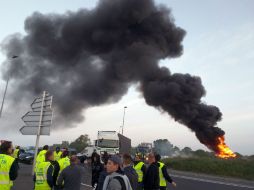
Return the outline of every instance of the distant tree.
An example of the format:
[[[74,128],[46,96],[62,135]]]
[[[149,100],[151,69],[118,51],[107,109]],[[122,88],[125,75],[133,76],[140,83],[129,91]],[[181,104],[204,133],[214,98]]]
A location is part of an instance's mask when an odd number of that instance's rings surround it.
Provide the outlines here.
[[[74,148],[78,151],[76,152],[80,152],[90,144],[90,139],[88,135],[86,134],[84,135],[82,135],[79,137],[74,141],[70,143],[69,147],[72,148]]]
[[[206,157],[210,156],[210,152],[207,152],[201,149],[197,150],[192,153],[197,157]]]
[[[159,153],[162,156],[170,156],[174,153],[173,146],[168,140],[169,139],[159,139],[155,141],[154,142],[154,148],[155,152]]]
[[[181,153],[187,155],[191,155],[193,151],[192,150],[190,147],[184,147],[181,151]]]
[[[62,141],[61,148],[68,148],[70,145],[69,141]]]

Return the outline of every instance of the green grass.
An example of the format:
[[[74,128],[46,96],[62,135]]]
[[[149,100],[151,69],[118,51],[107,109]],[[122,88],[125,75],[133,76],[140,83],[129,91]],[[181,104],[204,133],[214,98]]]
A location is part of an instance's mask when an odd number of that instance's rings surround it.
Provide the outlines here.
[[[206,157],[202,158],[169,158],[164,160],[165,164],[170,168],[177,170],[194,172],[201,173],[216,175],[221,176],[225,176],[238,178],[250,180],[254,180],[254,160],[242,159],[233,159],[225,160],[217,158],[213,158]]]

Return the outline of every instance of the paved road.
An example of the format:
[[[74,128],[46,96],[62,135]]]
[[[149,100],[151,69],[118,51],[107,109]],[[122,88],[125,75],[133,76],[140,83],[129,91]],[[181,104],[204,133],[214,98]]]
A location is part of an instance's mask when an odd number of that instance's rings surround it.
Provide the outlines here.
[[[176,190],[232,190],[254,190],[254,182],[231,179],[226,180],[222,178],[203,175],[202,176],[197,174],[184,172],[172,171],[171,174],[177,184]],[[29,165],[20,164],[20,170],[18,179],[15,181],[13,190],[32,190],[33,188],[33,183],[31,175],[31,166]],[[89,186],[91,179],[91,175],[89,167],[85,164],[85,171],[84,178],[82,182],[82,186],[81,190],[91,190],[93,189]],[[169,186],[169,189],[173,189],[173,188]]]

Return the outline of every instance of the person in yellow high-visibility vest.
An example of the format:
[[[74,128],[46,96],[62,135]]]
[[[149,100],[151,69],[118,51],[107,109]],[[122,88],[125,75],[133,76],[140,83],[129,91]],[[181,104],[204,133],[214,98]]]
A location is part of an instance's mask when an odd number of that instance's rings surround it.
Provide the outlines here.
[[[160,190],[166,190],[167,188],[167,180],[170,183],[175,187],[176,187],[176,184],[169,175],[167,171],[167,169],[164,163],[160,162],[161,158],[161,157],[158,153],[157,155],[156,153],[155,158],[157,162],[159,167],[159,171],[160,185]]]
[[[58,180],[57,179],[60,175],[63,170],[68,166],[70,165],[69,153],[68,150],[64,150],[62,154],[60,159],[57,161],[56,162],[54,166],[54,180]],[[56,186],[55,189],[61,189],[60,187]],[[60,183],[59,185],[61,186]]]
[[[1,144],[0,149],[0,189],[3,190],[10,190],[13,185],[13,181],[17,178],[18,172],[18,168],[19,168],[17,159],[16,159],[12,157],[13,151],[12,142],[8,141],[5,141]]]
[[[36,158],[36,165],[37,165],[42,162],[45,162],[45,155],[49,148],[48,144],[47,146],[46,144],[43,148],[38,154]]]
[[[52,151],[47,151],[45,154],[45,161],[39,162],[36,167],[35,172],[34,178],[35,186],[34,190],[52,190],[54,183],[53,174],[54,168],[52,164],[53,164],[54,159],[54,155]]]
[[[138,175],[138,189],[136,190],[142,190],[144,185],[143,183],[146,172],[146,166],[144,162],[142,160],[141,162],[142,155],[140,154],[136,154],[134,163],[133,167]]]
[[[16,147],[13,153],[13,157],[16,159],[19,159],[20,150],[20,146],[16,146]]]
[[[56,150],[54,152],[54,157],[55,161],[56,161],[60,160],[62,153],[60,150],[60,147],[56,147]]]

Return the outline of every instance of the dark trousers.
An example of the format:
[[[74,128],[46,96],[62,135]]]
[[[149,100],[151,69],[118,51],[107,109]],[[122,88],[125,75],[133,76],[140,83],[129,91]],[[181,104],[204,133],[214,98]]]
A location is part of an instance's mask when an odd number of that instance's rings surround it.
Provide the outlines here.
[[[168,188],[165,186],[160,186],[160,190],[166,190]]]

